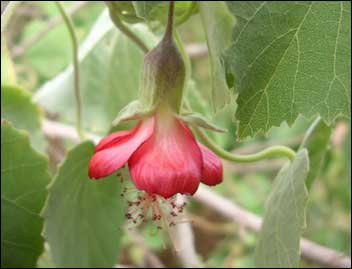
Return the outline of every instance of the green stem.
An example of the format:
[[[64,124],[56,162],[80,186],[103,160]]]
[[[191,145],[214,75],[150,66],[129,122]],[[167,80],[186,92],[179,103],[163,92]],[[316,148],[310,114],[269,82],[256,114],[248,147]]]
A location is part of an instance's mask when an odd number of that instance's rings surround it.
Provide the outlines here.
[[[76,104],[76,129],[79,136],[82,141],[84,138],[84,134],[83,129],[81,123],[81,105],[79,81],[80,80],[79,75],[79,70],[78,47],[78,40],[74,29],[73,24],[69,16],[66,12],[61,2],[59,1],[55,1],[55,3],[60,13],[69,32],[71,38],[73,51],[73,59],[74,81],[74,92]]]
[[[13,14],[15,10],[22,2],[23,1],[10,1],[8,5],[6,7],[2,15],[1,16],[1,36],[5,30],[6,29]]]
[[[129,38],[145,53],[147,53],[149,50],[145,43],[144,43],[142,39],[141,39],[126,26],[125,25],[118,16],[110,16],[115,26],[123,33]]]
[[[194,129],[198,135],[202,143],[210,149],[221,158],[231,161],[244,163],[260,161],[261,160],[276,156],[284,156],[291,160],[294,160],[296,153],[291,149],[285,146],[273,146],[253,154],[243,155],[234,154],[227,151],[223,149],[213,142],[207,135],[204,131],[199,129],[198,127],[194,127]]]
[[[174,1],[169,1],[169,5],[168,18],[167,24],[163,39],[166,40],[170,40],[172,38],[173,34],[173,30],[174,14]]]
[[[176,26],[178,26],[182,24],[186,21],[187,21],[189,17],[193,14],[193,12],[196,7],[197,2],[196,1],[192,1],[192,2],[189,8],[188,9],[181,17],[177,18],[176,23],[175,21]]]

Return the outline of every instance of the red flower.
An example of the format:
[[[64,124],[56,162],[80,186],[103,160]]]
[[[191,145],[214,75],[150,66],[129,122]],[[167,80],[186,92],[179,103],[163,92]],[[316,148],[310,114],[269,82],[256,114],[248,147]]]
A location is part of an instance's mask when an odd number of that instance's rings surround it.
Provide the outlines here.
[[[196,141],[191,131],[186,124],[176,117],[170,109],[165,109],[159,108],[157,112],[152,116],[139,122],[132,130],[115,132],[102,139],[96,148],[95,153],[89,163],[89,177],[96,179],[108,176],[128,163],[131,177],[137,189],[143,190],[149,194],[157,194],[165,198],[168,198],[178,193],[185,194],[194,194],[199,186],[200,182],[210,185],[215,185],[222,182],[222,164],[219,158],[211,151]]]

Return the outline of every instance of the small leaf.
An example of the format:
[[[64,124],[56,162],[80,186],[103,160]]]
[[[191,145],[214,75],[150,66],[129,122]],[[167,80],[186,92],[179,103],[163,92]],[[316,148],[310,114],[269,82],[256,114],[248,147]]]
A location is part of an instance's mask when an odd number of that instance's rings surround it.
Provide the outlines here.
[[[14,128],[4,121],[1,125],[1,268],[32,268],[36,266],[37,260],[43,249],[43,240],[41,233],[43,225],[43,221],[39,214],[43,206],[47,192],[46,187],[50,180],[47,170],[48,165],[47,160],[32,149],[29,143],[28,136]]]
[[[266,268],[297,268],[299,264],[300,254],[300,237],[305,227],[305,208],[308,195],[305,185],[305,181],[309,169],[308,152],[304,149],[298,152],[294,161],[285,165],[280,171],[275,179],[274,184],[266,205],[266,209],[257,247],[256,248],[255,259],[257,267]]]
[[[49,190],[49,196],[43,213],[45,220],[44,236],[48,241],[54,262],[58,268],[63,268],[67,267],[76,268],[106,268],[111,267],[116,263],[117,259],[120,241],[122,233],[121,230],[124,219],[123,214],[123,203],[120,196],[121,191],[119,179],[114,175],[98,181],[89,179],[87,171],[89,160],[94,151],[94,145],[90,142],[86,142],[79,145],[69,152],[66,159],[60,168]]]
[[[232,30],[235,24],[235,20],[233,16],[229,11],[224,1],[211,2],[209,1],[199,1],[199,9],[205,31],[209,53],[211,70],[212,92],[212,101],[215,112],[224,107],[231,100],[228,86],[226,80],[226,76],[225,67],[221,56],[231,44],[231,40]]]
[[[117,116],[112,123],[113,126],[117,126],[120,122],[138,119],[147,116],[154,112],[154,109],[151,108],[146,110],[139,100],[135,100],[131,102],[128,105],[121,109],[121,110]]]
[[[15,86],[3,85],[1,88],[1,117],[9,121],[13,124],[15,128],[22,129],[26,130],[29,134],[31,142],[36,150],[42,152],[44,151],[45,141],[43,134],[41,130],[41,115],[39,107],[33,103],[31,93],[20,88]]]
[[[238,20],[234,29],[232,46],[228,49],[224,60],[229,68],[228,73],[234,74],[236,87],[239,93],[237,101],[238,105],[235,118],[239,121],[238,138],[242,139],[248,136],[254,136],[257,132],[266,133],[272,126],[279,126],[284,120],[291,126],[299,114],[311,119],[319,114],[329,126],[339,115],[350,118],[351,76],[351,2],[347,1],[335,2],[318,1],[306,2],[289,2],[271,1],[263,2],[227,1],[228,6]]]
[[[212,123],[210,121],[200,114],[196,113],[187,113],[178,117],[189,124],[194,124],[197,126],[207,129],[217,132],[224,132],[228,131],[224,129],[220,127],[219,127]]]
[[[319,117],[312,123],[305,136],[301,144],[301,148],[307,148],[309,156],[310,164],[310,169],[306,180],[306,184],[308,189],[309,190],[314,180],[318,175],[323,161],[327,150],[327,146],[329,145],[331,133],[331,128],[326,125]]]

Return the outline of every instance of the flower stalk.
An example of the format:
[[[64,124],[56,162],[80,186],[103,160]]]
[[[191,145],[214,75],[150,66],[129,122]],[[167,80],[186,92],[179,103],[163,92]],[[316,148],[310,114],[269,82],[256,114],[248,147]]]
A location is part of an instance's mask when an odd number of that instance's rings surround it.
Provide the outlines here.
[[[284,156],[293,161],[297,153],[288,147],[279,145],[277,146],[272,146],[265,149],[256,153],[246,155],[242,155],[231,153],[225,150],[220,147],[209,138],[204,131],[197,127],[194,127],[194,129],[198,135],[202,143],[210,149],[216,154],[223,159],[234,162],[245,163],[255,162],[277,156]]]
[[[71,40],[72,44],[73,54],[73,59],[74,81],[74,91],[76,106],[76,129],[79,136],[82,141],[84,138],[84,132],[82,127],[81,112],[82,110],[80,94],[80,82],[79,84],[80,79],[79,70],[78,47],[78,40],[74,28],[73,24],[69,16],[65,10],[61,2],[59,1],[54,1],[62,17],[70,35]]]
[[[111,9],[110,11],[110,17],[116,27],[132,41],[145,53],[148,53],[149,50],[147,46],[143,41],[142,39],[141,39],[132,31],[125,25],[117,14],[111,14]]]

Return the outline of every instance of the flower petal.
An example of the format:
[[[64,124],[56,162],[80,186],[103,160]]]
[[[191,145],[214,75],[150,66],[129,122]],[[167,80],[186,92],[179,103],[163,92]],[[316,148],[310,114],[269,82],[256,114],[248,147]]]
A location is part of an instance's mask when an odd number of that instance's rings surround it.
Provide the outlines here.
[[[151,194],[157,194],[167,198],[171,197],[177,193],[188,194],[194,194],[200,183],[202,164],[202,157],[199,148],[191,131],[180,121],[173,117],[167,123],[163,122],[156,122],[156,130],[150,138],[143,144],[136,151],[131,157],[129,161],[129,165],[131,177],[134,183],[137,188]]]
[[[222,163],[219,157],[216,155],[210,150],[201,144],[199,142],[198,145],[202,153],[203,161],[203,165],[201,181],[203,183],[210,186],[216,185],[222,182],[223,180],[223,170]]]
[[[98,144],[95,149],[95,152],[111,147],[116,143],[117,143],[123,138],[124,138],[133,132],[134,130],[135,129],[139,127],[139,124],[132,129],[133,130],[124,131],[120,131],[114,132],[110,134],[101,140]]]
[[[89,165],[89,177],[96,179],[108,176],[118,169],[122,167],[141,144],[149,138],[153,132],[154,128],[154,118],[151,118],[139,123],[130,133],[122,137],[116,135],[116,140],[112,144],[113,136],[111,136],[112,140],[105,143],[106,147],[102,146],[103,149],[96,152],[91,159]]]

